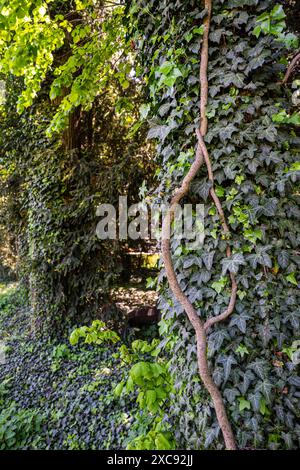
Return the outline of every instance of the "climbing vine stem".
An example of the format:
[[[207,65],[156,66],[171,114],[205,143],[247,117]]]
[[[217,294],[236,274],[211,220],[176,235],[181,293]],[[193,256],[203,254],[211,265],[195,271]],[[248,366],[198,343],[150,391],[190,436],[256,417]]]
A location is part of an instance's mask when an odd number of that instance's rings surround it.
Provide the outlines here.
[[[235,306],[237,286],[234,275],[230,274],[232,286],[231,296],[229,304],[226,310],[221,314],[204,322],[199,317],[196,310],[184,293],[181,288],[176,275],[173,264],[171,254],[170,236],[171,226],[174,216],[176,206],[189,191],[189,187],[201,166],[204,160],[207,168],[209,179],[212,185],[210,191],[210,195],[217,209],[224,233],[227,241],[229,237],[229,230],[220,201],[215,192],[213,184],[214,178],[209,155],[204,140],[208,125],[206,113],[208,98],[208,56],[210,23],[212,11],[212,0],[205,0],[206,15],[204,19],[204,30],[200,62],[200,127],[197,131],[198,144],[195,159],[189,171],[183,180],[181,186],[175,193],[171,201],[170,206],[163,220],[162,233],[162,253],[167,277],[171,290],[184,309],[189,320],[195,330],[197,346],[197,356],[199,375],[213,402],[218,422],[223,434],[226,449],[231,450],[236,450],[236,444],[231,426],[227,416],[222,396],[218,388],[214,382],[209,367],[207,357],[207,342],[206,331],[215,323],[223,320],[231,314]],[[231,255],[231,250],[228,242],[226,254],[229,258]]]

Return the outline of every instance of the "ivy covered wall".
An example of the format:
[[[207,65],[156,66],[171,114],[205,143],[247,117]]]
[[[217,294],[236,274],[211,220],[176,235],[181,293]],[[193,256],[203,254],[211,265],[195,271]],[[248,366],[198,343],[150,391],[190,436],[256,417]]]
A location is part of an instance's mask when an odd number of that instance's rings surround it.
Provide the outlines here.
[[[230,293],[229,273],[235,273],[238,285],[238,297],[234,312],[226,322],[215,325],[208,333],[208,358],[215,382],[221,391],[239,448],[297,448],[300,439],[299,414],[300,379],[295,352],[300,345],[294,340],[299,338],[299,251],[300,231],[299,188],[296,183],[299,176],[299,122],[292,102],[290,89],[280,84],[286,69],[288,55],[297,45],[297,39],[286,31],[284,14],[280,6],[270,0],[214,0],[209,49],[209,77],[208,132],[205,139],[212,160],[216,191],[222,203],[230,227],[232,256],[226,257],[226,241],[214,206],[209,197],[210,184],[205,167],[201,169],[186,201],[205,203],[205,240],[202,248],[192,252],[177,240],[172,242],[173,258],[180,285],[202,319],[218,315],[228,304]],[[177,0],[172,1],[136,0],[130,8],[134,23],[132,34],[140,61],[140,69],[148,88],[148,104],[143,110],[150,128],[148,138],[157,138],[157,156],[161,169],[157,195],[168,200],[193,162],[196,145],[196,129],[199,125],[199,57],[205,12],[196,1]],[[175,382],[176,393],[170,419],[175,430],[175,438],[179,448],[223,448],[223,441],[212,405],[198,378],[194,332],[180,304],[173,298],[162,270],[159,280],[160,290],[160,306],[164,313],[160,328],[163,338],[161,345],[172,353],[171,368]]]

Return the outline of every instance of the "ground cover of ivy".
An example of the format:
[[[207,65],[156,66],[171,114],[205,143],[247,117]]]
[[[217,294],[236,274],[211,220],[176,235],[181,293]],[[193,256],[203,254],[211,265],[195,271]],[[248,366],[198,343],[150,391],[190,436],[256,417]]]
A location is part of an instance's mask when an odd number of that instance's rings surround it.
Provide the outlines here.
[[[113,391],[126,372],[126,366],[113,356],[119,346],[86,345],[82,344],[71,346],[67,336],[55,342],[33,338],[30,334],[29,310],[26,306],[26,299],[20,288],[13,286],[0,286],[0,339],[5,345],[6,362],[0,365],[0,449],[106,449],[111,448],[116,449],[125,448],[135,415],[139,413],[134,397],[114,398]]]

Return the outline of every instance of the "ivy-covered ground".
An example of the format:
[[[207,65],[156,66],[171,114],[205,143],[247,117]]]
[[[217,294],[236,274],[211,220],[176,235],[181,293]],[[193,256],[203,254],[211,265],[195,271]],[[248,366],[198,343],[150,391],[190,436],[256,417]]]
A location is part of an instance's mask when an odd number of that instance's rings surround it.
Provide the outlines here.
[[[0,369],[0,449],[112,449],[125,448],[127,440],[131,437],[130,433],[135,416],[139,411],[133,397],[114,398],[113,390],[128,371],[128,367],[120,362],[114,355],[120,345],[106,346],[80,344],[76,346],[71,346],[67,336],[55,342],[33,338],[30,334],[30,324],[29,309],[26,305],[26,296],[14,283],[0,288],[0,337],[2,344],[2,363]],[[138,295],[144,295],[143,300],[151,298],[151,292],[142,294],[137,288],[132,288],[130,298],[133,303],[137,301]],[[5,363],[3,359],[3,344],[5,353]]]

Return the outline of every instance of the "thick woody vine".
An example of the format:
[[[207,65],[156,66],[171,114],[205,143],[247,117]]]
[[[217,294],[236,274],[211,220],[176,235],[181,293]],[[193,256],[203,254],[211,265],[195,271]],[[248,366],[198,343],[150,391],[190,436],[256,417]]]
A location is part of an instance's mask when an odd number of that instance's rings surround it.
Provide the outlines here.
[[[213,402],[218,422],[222,431],[226,448],[229,450],[236,450],[236,443],[231,426],[227,416],[221,393],[212,378],[207,359],[207,343],[206,332],[212,325],[225,319],[233,312],[235,304],[237,292],[237,285],[234,274],[230,272],[231,286],[231,295],[229,304],[225,311],[219,315],[209,319],[204,323],[199,317],[196,310],[182,290],[178,281],[174,268],[171,255],[170,238],[171,225],[174,218],[175,210],[176,206],[189,191],[189,187],[201,166],[204,160],[207,169],[209,180],[211,184],[210,195],[214,203],[217,210],[226,240],[230,239],[230,233],[220,201],[214,189],[214,177],[209,155],[204,140],[208,125],[207,122],[206,111],[208,100],[208,56],[210,23],[212,8],[212,0],[205,0],[206,16],[203,23],[204,27],[203,42],[201,51],[200,70],[200,84],[201,88],[200,103],[200,127],[197,131],[198,144],[195,159],[189,171],[183,180],[181,186],[176,192],[172,199],[168,210],[163,221],[162,234],[162,252],[166,273],[170,287],[174,295],[181,304],[185,311],[187,316],[195,331],[197,344],[197,355],[199,375]],[[231,249],[229,243],[227,243],[226,257],[231,257]]]

